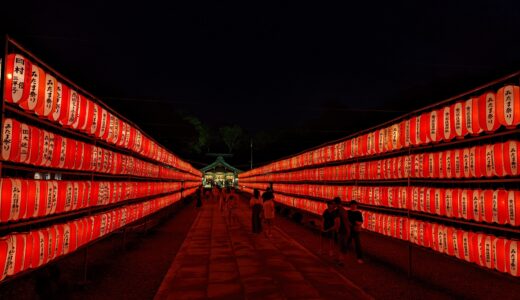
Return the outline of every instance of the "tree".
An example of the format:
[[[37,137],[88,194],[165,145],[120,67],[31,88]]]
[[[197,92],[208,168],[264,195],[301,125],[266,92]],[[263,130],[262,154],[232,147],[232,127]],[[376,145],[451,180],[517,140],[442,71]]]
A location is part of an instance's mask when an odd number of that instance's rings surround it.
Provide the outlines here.
[[[220,127],[219,130],[222,139],[228,148],[229,152],[227,153],[232,153],[233,150],[239,145],[240,139],[243,134],[243,130],[240,126],[236,125],[231,125],[233,126],[228,126]]]
[[[207,127],[196,117],[192,115],[187,115],[182,118],[193,126],[198,135],[195,140],[190,140],[190,148],[197,153],[200,154],[204,148],[208,146],[209,142],[209,131]]]

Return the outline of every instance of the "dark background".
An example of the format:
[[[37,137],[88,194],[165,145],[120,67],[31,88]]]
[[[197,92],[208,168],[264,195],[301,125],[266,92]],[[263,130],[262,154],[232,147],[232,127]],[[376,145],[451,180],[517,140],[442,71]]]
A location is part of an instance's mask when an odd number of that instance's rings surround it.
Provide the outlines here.
[[[242,129],[239,143],[232,151],[234,156],[226,160],[242,169],[249,169],[250,139],[254,144],[254,164],[258,165],[386,121],[417,108],[442,100],[518,70],[520,65],[520,1],[480,1],[433,3],[423,1],[403,2],[386,1],[380,3],[368,1],[339,5],[317,2],[309,4],[303,2],[270,4],[186,1],[165,4],[154,1],[108,3],[92,1],[87,3],[10,1],[2,4],[1,31],[10,35],[48,64],[123,114],[164,145],[199,168],[213,161],[206,153],[229,152],[221,137],[219,128],[235,124]]]

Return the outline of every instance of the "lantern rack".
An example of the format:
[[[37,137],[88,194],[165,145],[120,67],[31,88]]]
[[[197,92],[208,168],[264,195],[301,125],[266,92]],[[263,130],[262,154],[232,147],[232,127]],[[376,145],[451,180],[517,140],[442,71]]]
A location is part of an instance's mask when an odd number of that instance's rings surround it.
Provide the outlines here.
[[[435,221],[452,226],[456,225],[462,228],[473,228],[472,231],[476,228],[483,230],[489,230],[495,233],[500,233],[499,236],[515,234],[520,235],[520,228],[515,228],[509,225],[494,225],[485,223],[481,223],[468,220],[457,219],[453,218],[430,214],[411,210],[380,206],[362,203],[358,203],[358,206],[363,209],[378,212],[390,213],[393,215],[414,217],[419,219],[423,219],[429,221]],[[332,200],[319,197],[274,191],[277,194],[284,195],[290,197],[301,198],[324,203],[330,200]],[[291,207],[310,214],[318,215],[312,212],[295,207]],[[265,189],[257,189],[260,191],[265,191]],[[346,203],[342,203],[343,206]]]
[[[95,239],[77,248],[72,252],[57,257],[53,259],[53,260],[38,267],[29,269],[15,274],[7,277],[0,281],[0,286],[7,284],[25,276],[33,272],[42,268],[56,264],[62,260],[80,252],[80,251],[84,251],[84,276],[83,280],[87,280],[88,252],[89,247],[117,233],[122,233],[125,237],[127,229],[134,227],[139,224],[147,224],[149,220],[157,217],[162,214],[166,214],[168,209],[169,210],[180,202],[178,201],[171,205],[163,208],[153,213],[142,218],[138,219],[102,236]],[[123,239],[123,244],[125,242]]]
[[[27,231],[42,228],[51,225],[56,221],[64,222],[98,213],[106,212],[114,209],[128,205],[140,203],[181,192],[182,188],[177,190],[169,192],[131,199],[109,204],[89,207],[78,210],[55,214],[42,217],[19,221],[0,224],[0,237],[10,233]]]
[[[57,134],[62,137],[85,143],[137,159],[152,165],[169,174],[172,178],[160,178],[163,173],[151,173],[146,170],[138,175],[124,174],[112,174],[94,170],[84,170],[66,169],[53,166],[36,166],[24,163],[0,159],[0,175],[7,178],[18,179],[34,179],[34,173],[42,173],[53,178],[59,174],[58,183],[62,180],[100,182],[130,182],[171,183],[178,182],[180,186],[171,186],[166,190],[155,190],[155,195],[132,194],[136,198],[121,200],[129,196],[119,198],[113,203],[94,205],[70,211],[51,214],[0,223],[0,236],[4,236],[47,228],[57,224],[61,224],[94,215],[108,213],[132,205],[137,205],[158,199],[159,203],[167,205],[148,215],[144,216],[109,233],[90,241],[68,253],[63,252],[60,256],[43,265],[10,275],[0,281],[0,285],[13,280],[33,271],[54,263],[82,249],[86,250],[84,263],[85,279],[88,260],[88,247],[93,244],[117,232],[125,231],[129,227],[145,222],[174,207],[184,198],[192,194],[195,190],[194,183],[201,183],[195,177],[200,177],[200,172],[161,145],[134,123],[111,108],[98,98],[86,91],[46,64],[36,56],[10,37],[6,36],[0,75],[1,115],[1,124],[8,117],[22,121],[26,124]],[[28,58],[44,71],[54,76],[61,82],[89,99],[101,109],[114,116],[137,132],[143,137],[143,146],[146,138],[151,144],[150,148],[143,147],[125,148],[120,142],[115,143],[116,138],[105,141],[100,135],[96,136],[61,125],[56,122],[38,117],[34,112],[24,111],[20,106],[6,102],[7,67],[8,55],[12,53],[18,53]],[[159,157],[161,153],[168,156],[168,162],[160,161]],[[165,202],[159,198],[173,196],[176,200]],[[160,177],[147,177],[144,175],[155,175]],[[106,131],[111,124],[107,122]],[[114,135],[118,134],[116,129]]]
[[[449,149],[468,144],[474,144],[475,142],[494,141],[498,141],[499,139],[510,138],[516,138],[520,137],[520,127],[512,130],[503,130],[488,134],[470,137],[463,139],[458,139],[448,142],[441,142],[434,144],[415,146],[410,146],[410,147],[383,153],[350,158],[346,159],[309,165],[295,168],[280,170],[276,170],[262,174],[256,174],[243,177],[241,179],[246,179],[250,177],[261,175],[273,174],[290,172],[322,167],[339,166],[349,163],[366,162],[380,159],[396,157],[401,155],[421,153],[425,151],[434,151],[440,149]],[[305,153],[312,150],[307,150],[302,152]],[[321,145],[318,149],[322,147]]]
[[[161,145],[133,122],[124,117],[107,105],[101,100],[75,84],[70,80],[46,64],[31,52],[14,40],[8,36],[6,36],[6,41],[4,59],[4,71],[2,75],[2,82],[5,82],[5,76],[7,72],[5,65],[7,61],[7,55],[9,54],[10,47],[12,47],[23,53],[34,61],[38,63],[39,66],[49,71],[55,75],[68,85],[91,99],[112,114],[124,121],[137,130],[145,137],[159,146]],[[52,122],[38,118],[34,115],[28,113],[13,105],[4,102],[5,97],[2,98],[2,114],[7,110],[25,118],[28,118],[41,124],[53,127],[61,132],[65,132],[76,137],[81,137],[91,142],[99,143],[104,146],[122,153],[132,153],[134,157],[150,162],[156,165],[167,165],[158,161],[131,150],[116,146],[95,137],[87,135],[78,131],[71,130],[52,123]],[[200,175],[192,172],[196,170],[191,168],[191,171],[168,165],[168,167],[177,169],[181,171],[195,175]]]
[[[323,143],[317,146],[305,149],[295,154],[289,155],[267,163],[256,168],[261,168],[268,165],[302,155],[309,152],[340,143],[389,126],[417,115],[421,113],[427,112],[433,109],[439,108],[456,101],[473,95],[477,95],[488,89],[509,83],[520,84],[520,71],[518,71],[500,78],[470,90],[444,100],[413,111],[372,127],[351,134],[345,137],[331,141]],[[384,157],[393,155],[397,153],[407,153],[409,149],[414,150],[429,149],[434,148],[474,142],[476,141],[490,139],[502,136],[511,135],[520,133],[520,128],[512,130],[496,131],[491,134],[482,133],[477,136],[465,137],[462,139],[455,139],[447,142],[441,141],[437,143],[421,145],[416,146],[412,145],[397,150],[364,156],[359,156],[339,161],[341,162],[360,159],[370,160],[376,157]],[[336,162],[327,162],[314,165],[312,164],[302,167],[303,169],[320,165],[336,164]],[[293,169],[286,169],[278,171],[271,172],[283,172]],[[244,178],[250,177],[246,173]]]

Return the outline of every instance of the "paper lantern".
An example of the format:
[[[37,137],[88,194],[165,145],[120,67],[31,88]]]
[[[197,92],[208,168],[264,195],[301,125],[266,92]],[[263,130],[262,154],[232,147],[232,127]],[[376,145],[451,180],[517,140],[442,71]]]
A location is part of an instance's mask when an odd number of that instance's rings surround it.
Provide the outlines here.
[[[444,141],[448,141],[452,140],[455,136],[456,135],[455,124],[455,110],[454,106],[445,106],[445,107],[439,110],[443,114],[439,117],[441,118],[442,132],[442,138]],[[461,121],[459,125],[462,123]]]
[[[18,103],[24,110],[36,112],[37,106],[40,113],[43,113],[43,105],[45,101],[45,91],[46,87],[45,76],[45,72],[40,68],[33,64],[31,67],[31,76],[29,88],[29,96]]]
[[[482,169],[482,161],[485,161],[485,159],[481,157],[482,149],[485,149],[485,147],[483,148],[479,146],[475,146],[477,147],[471,147],[469,150],[469,165],[470,169],[471,177],[478,178],[484,176],[484,173]]]
[[[419,145],[420,141],[420,135],[419,137],[420,129],[420,117],[414,116],[412,117],[411,117],[408,123],[409,123],[409,127],[408,134],[410,138],[410,144],[414,146]]]
[[[75,120],[73,124],[72,123],[72,128],[82,130],[86,127],[87,111],[87,101],[88,101],[85,97],[78,93],[77,96],[77,111]]]
[[[519,276],[518,267],[518,241],[516,240],[508,240],[505,244],[506,264],[505,262],[506,268],[506,272],[514,276]]]
[[[468,220],[472,220],[473,218],[473,208],[472,201],[471,196],[472,198],[472,191],[470,190],[464,189],[459,191],[459,214],[461,218]]]
[[[58,83],[56,79],[50,74],[46,72],[45,77],[45,84],[44,101],[41,105],[37,106],[36,113],[37,115],[45,117],[50,119],[52,118],[52,114],[56,108]]]
[[[509,224],[510,224],[514,226],[519,226],[520,224],[520,191],[515,190],[511,190],[507,192],[507,203],[508,219],[507,217]]]
[[[444,156],[445,158],[445,152],[441,151],[442,152],[437,152],[436,155],[438,162],[437,167],[438,165],[438,178],[444,178],[446,177],[445,168],[445,161]]]
[[[60,163],[61,155],[66,151],[62,151],[62,147],[65,146],[66,148],[66,141],[64,144],[63,139],[60,135],[55,135],[54,138],[54,147],[50,164],[53,167],[60,167]]]
[[[428,144],[431,140],[430,136],[431,130],[431,114],[432,113],[428,112],[426,113],[422,113],[416,120],[417,125],[416,126],[416,133],[417,137],[416,138],[420,145],[421,144]],[[436,114],[435,112],[435,116],[436,118]]]
[[[30,145],[30,132],[31,134],[30,127],[24,123],[20,124],[21,128],[20,132],[21,136],[20,147],[20,155],[19,162],[24,163],[29,163],[30,161],[30,150],[31,152]],[[35,150],[32,151],[36,151],[36,148]]]
[[[3,121],[2,132],[2,159],[5,160],[15,161],[19,161],[20,157],[21,131],[21,124],[17,121],[13,119],[7,118]]]
[[[26,199],[22,199],[22,184],[20,179],[2,178],[0,182],[1,188],[0,216],[2,224],[3,223],[14,220],[18,220],[20,214],[24,215],[26,207]]]
[[[481,166],[480,168],[486,177],[491,177],[495,175],[495,156],[494,149],[493,145],[484,145],[480,147],[481,156],[480,157],[480,162]]]
[[[400,143],[402,147],[409,147],[410,145],[411,140],[410,139],[410,119],[406,120],[404,120],[399,123],[400,129]]]
[[[455,172],[454,151],[450,150],[446,151],[444,151],[444,158],[443,162],[444,164],[443,168],[444,172],[444,177],[447,178],[453,178],[456,176]]]
[[[65,102],[69,102],[67,116],[66,122],[63,124],[68,127],[77,128],[77,121],[79,117],[80,101],[80,96],[78,92],[73,89],[69,89],[69,91],[68,98],[65,98]],[[76,127],[73,126],[76,125]]]
[[[505,246],[506,240],[503,238],[497,237],[499,238],[494,239],[492,247],[492,249],[494,264],[495,269],[500,272],[506,272],[506,263],[505,250]]]
[[[493,269],[495,268],[494,264],[493,245],[496,238],[494,236],[485,234],[487,235],[483,235],[483,236],[480,247],[481,248],[482,266]]]
[[[458,178],[463,178],[464,176],[464,154],[463,149],[457,149],[453,150],[453,160],[452,158],[453,166],[452,171],[453,177]]]
[[[501,189],[493,191],[492,202],[492,222],[501,224],[505,224],[509,223],[508,205],[507,200],[508,202],[508,191]]]
[[[48,182],[47,180],[46,190],[45,213],[46,216],[50,215],[55,214],[58,200],[58,185],[57,181],[53,180],[49,180]]]
[[[465,103],[461,101],[451,105],[451,113],[453,117],[453,121],[454,126],[455,136],[458,139],[462,139],[468,134],[468,130],[466,126],[466,116]]]
[[[499,89],[496,95],[496,105],[497,117],[499,124],[504,126],[510,129],[515,128],[520,122],[520,87],[515,85],[508,85]]]
[[[7,75],[5,79],[5,101],[12,103],[17,103],[25,101],[29,97],[30,89],[31,75],[32,65],[30,61],[26,59],[20,54],[8,54],[6,64],[6,69]]]
[[[48,262],[49,240],[49,236],[48,231],[44,230],[36,230],[31,232],[33,240],[33,247],[31,263],[32,267],[36,268],[45,264]]]
[[[479,118],[480,126],[484,131],[488,133],[496,131],[499,128],[500,124],[498,121],[496,105],[496,100],[495,93],[490,91],[485,93],[480,96],[479,103]]]
[[[452,256],[456,256],[456,252],[458,252],[458,242],[457,231],[452,227],[446,227],[446,240],[445,251],[448,255]]]
[[[506,142],[502,144],[503,150],[502,152],[504,156],[504,175],[509,176],[515,176],[519,174],[518,165],[519,154],[518,151],[519,146],[519,142],[511,140]]]
[[[43,147],[43,158],[41,162],[42,167],[43,166],[50,166],[52,162],[54,147],[54,135],[52,132],[44,131],[43,132],[44,137],[43,135],[44,140]]]
[[[58,83],[57,108],[55,114],[57,114],[59,110],[58,122],[62,125],[65,126],[69,123],[70,114],[71,98],[71,89],[65,84]],[[61,93],[59,92],[60,88],[61,85]],[[53,117],[56,117],[55,116],[53,113]]]
[[[479,107],[479,97],[473,97],[466,101],[464,106],[465,112],[465,118],[466,116],[465,122],[468,133],[475,136],[479,134],[483,131],[482,127],[480,126]]]

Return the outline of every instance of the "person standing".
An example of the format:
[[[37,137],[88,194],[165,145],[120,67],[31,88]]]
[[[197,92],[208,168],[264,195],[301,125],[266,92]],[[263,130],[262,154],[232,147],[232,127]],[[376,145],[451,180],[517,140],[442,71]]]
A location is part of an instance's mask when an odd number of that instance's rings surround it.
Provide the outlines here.
[[[255,233],[261,233],[262,229],[261,218],[263,207],[262,199],[260,199],[260,194],[258,190],[254,188],[253,196],[250,200],[250,205],[252,213],[252,232]]]
[[[202,201],[201,197],[202,199],[201,193],[202,195],[201,191],[197,191],[199,192],[195,193],[196,201],[196,208],[200,208],[202,205]]]
[[[336,205],[336,210],[338,218],[338,222],[337,237],[339,249],[338,261],[337,262],[340,266],[344,265],[345,260],[348,249],[348,240],[351,235],[351,229],[348,214],[348,212],[342,204],[341,200],[338,196],[333,199],[335,207]]]
[[[363,263],[362,250],[360,240],[360,236],[359,236],[363,222],[363,218],[361,212],[357,208],[357,201],[353,199],[350,203],[350,208],[347,212],[348,214],[348,219],[350,227],[350,235],[347,242],[347,248],[350,248],[350,245],[353,239],[355,243],[355,249],[358,263]]]
[[[232,221],[233,222],[238,221],[237,217],[234,212],[238,205],[238,197],[236,193],[235,192],[234,188],[228,188],[228,194],[226,198],[226,204],[228,212],[228,222],[230,225]]]
[[[323,253],[323,239],[329,239],[324,243],[328,244],[328,253],[330,257],[334,256],[334,249],[335,249],[334,245],[338,222],[338,216],[335,204],[333,201],[327,201],[327,207],[324,211],[322,215],[322,221],[320,241],[320,254]]]
[[[266,228],[265,233],[267,237],[271,237],[272,235],[272,228],[274,221],[275,216],[274,201],[274,196],[273,192],[269,191],[267,191],[262,194],[263,202],[263,217]]]

